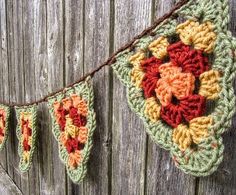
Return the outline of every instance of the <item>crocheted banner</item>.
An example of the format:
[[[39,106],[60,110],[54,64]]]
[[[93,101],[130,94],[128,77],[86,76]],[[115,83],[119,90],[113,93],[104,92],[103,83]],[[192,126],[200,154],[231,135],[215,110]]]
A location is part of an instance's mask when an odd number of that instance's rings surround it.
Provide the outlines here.
[[[20,157],[20,160],[19,167],[22,172],[25,172],[29,170],[31,166],[33,160],[33,156],[35,148],[35,142],[37,134],[36,118],[37,116],[37,108],[36,104],[31,106],[26,107],[15,107],[16,111],[17,121],[18,121],[17,125],[16,134],[19,141],[18,148],[18,153]]]
[[[147,131],[153,140],[162,147],[170,151],[172,157],[176,165],[185,172],[197,176],[205,176],[211,174],[217,168],[223,157],[223,146],[221,134],[227,130],[230,126],[232,117],[235,110],[235,98],[233,90],[233,79],[235,75],[235,61],[232,54],[233,46],[232,39],[227,31],[228,18],[228,7],[226,1],[218,0],[190,0],[187,4],[175,12],[175,16],[181,17],[183,22],[179,22],[178,18],[170,17],[163,22],[154,30],[150,36],[146,35],[136,41],[133,45],[132,49],[128,49],[117,55],[116,61],[113,65],[114,70],[119,78],[127,88],[128,99],[129,105],[133,111],[139,115],[144,121]]]
[[[106,66],[111,65],[118,77],[127,88],[127,95],[130,108],[144,121],[148,134],[159,146],[169,151],[177,167],[187,173],[197,176],[205,176],[214,172],[222,161],[224,148],[221,135],[230,127],[232,118],[235,111],[235,97],[233,87],[236,69],[236,41],[227,30],[228,16],[228,0],[182,0],[175,6],[171,12],[161,18],[135,38],[113,54],[102,64],[75,82],[38,100],[24,104],[1,102],[0,107],[0,151],[4,146],[7,139],[10,107],[15,107],[18,121],[17,128],[17,136],[19,140],[18,150],[20,157],[19,167],[22,172],[29,170],[35,148],[36,130],[36,114],[37,104],[47,101],[53,124],[53,133],[59,145],[60,158],[65,165],[69,176],[75,183],[79,183],[84,177],[87,171],[86,167],[92,145],[92,137],[96,124],[93,102],[94,97],[90,77]]]
[[[9,128],[9,124],[10,108],[9,107],[2,104],[0,104],[0,151],[4,148],[8,135]]]
[[[87,171],[87,167],[86,167],[92,145],[92,136],[96,126],[95,113],[93,109],[93,101],[94,97],[92,87],[90,83],[90,77],[85,81],[77,84],[72,87],[65,90],[61,93],[56,94],[54,97],[48,99],[48,104],[50,111],[52,119],[53,127],[53,133],[59,145],[59,154],[62,161],[66,166],[67,172],[69,176],[75,183],[79,183],[85,176]]]

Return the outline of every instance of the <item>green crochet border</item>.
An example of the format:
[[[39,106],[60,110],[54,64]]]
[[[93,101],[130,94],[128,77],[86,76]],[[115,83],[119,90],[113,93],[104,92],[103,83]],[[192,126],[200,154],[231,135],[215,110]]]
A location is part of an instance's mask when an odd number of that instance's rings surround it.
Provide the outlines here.
[[[67,173],[71,179],[74,183],[78,183],[82,181],[85,176],[87,172],[87,163],[93,143],[93,139],[92,138],[94,131],[96,127],[96,122],[95,113],[93,107],[94,98],[93,89],[91,83],[91,79],[89,76],[85,81],[75,85],[74,86],[73,88],[67,88],[64,93],[60,93],[56,94],[53,98],[48,99],[48,105],[50,112],[52,120],[52,129],[54,136],[56,139],[58,143],[59,147],[59,155],[62,162],[66,165]],[[66,149],[63,145],[60,144],[60,127],[57,123],[54,114],[53,103],[56,101],[60,101],[74,93],[78,95],[87,102],[88,106],[88,114],[86,127],[88,128],[88,140],[85,145],[83,151],[82,149],[82,154],[83,156],[82,161],[79,166],[75,169],[70,169],[68,163],[68,153]]]
[[[176,166],[186,173],[196,176],[206,176],[214,172],[222,161],[224,147],[222,141],[221,134],[227,130],[231,125],[231,120],[235,112],[235,97],[233,87],[233,80],[235,76],[236,68],[235,59],[233,59],[232,50],[236,48],[236,42],[232,40],[231,33],[227,31],[227,27],[229,18],[228,11],[228,2],[225,0],[191,0],[176,12],[176,14],[187,19],[201,19],[202,21],[206,21],[210,20],[215,26],[215,32],[217,36],[216,46],[214,50],[214,62],[212,66],[213,69],[218,70],[224,73],[223,77],[221,79],[220,84],[222,88],[219,99],[216,104],[214,110],[211,114],[215,122],[213,126],[209,130],[211,135],[200,144],[201,149],[193,154],[188,150],[183,154],[175,143],[173,143],[171,138],[173,129],[161,121],[154,123],[147,118],[144,113],[145,101],[142,90],[135,87],[130,78],[131,66],[128,59],[132,54],[133,56],[135,50],[140,49],[146,50],[148,45],[152,42],[154,38],[150,36],[146,36],[138,40],[134,50],[126,50],[116,56],[116,61],[112,66],[117,76],[127,88],[127,97],[130,108],[143,120],[148,134],[159,146],[167,150],[170,150],[171,156],[177,161]],[[176,19],[170,18],[161,23],[153,32],[159,36],[170,36],[175,35],[175,28],[177,24]],[[212,144],[217,144],[216,148],[211,147]],[[185,155],[189,155],[189,159],[185,159]]]
[[[0,104],[0,109],[3,109],[6,113],[5,129],[5,133],[3,141],[0,145],[0,151],[2,151],[5,146],[6,142],[8,138],[9,132],[9,125],[10,113],[10,109],[9,107],[2,104]]]
[[[36,144],[35,144],[37,136],[37,105],[31,105],[33,106],[15,107],[17,120],[18,121],[17,123],[16,134],[19,141],[18,146],[18,153],[20,157],[19,168],[22,172],[25,172],[29,170],[31,166],[33,160],[33,156],[34,152],[36,149]],[[24,162],[23,157],[23,144],[21,141],[22,135],[21,131],[20,114],[22,112],[28,112],[32,114],[32,143],[30,152],[29,157],[29,161],[26,163]]]

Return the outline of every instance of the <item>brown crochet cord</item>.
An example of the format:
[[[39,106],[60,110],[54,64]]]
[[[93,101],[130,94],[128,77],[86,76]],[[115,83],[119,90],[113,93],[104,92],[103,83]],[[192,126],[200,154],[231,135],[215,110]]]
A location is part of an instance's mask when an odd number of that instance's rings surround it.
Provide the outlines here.
[[[22,104],[12,103],[0,102],[0,103],[5,105],[8,106],[16,106],[20,107],[25,106],[29,106],[34,104],[38,104],[44,102],[46,102],[48,98],[60,92],[63,92],[66,88],[73,87],[73,85],[74,85],[82,81],[83,81],[89,76],[93,77],[94,74],[102,69],[103,67],[108,66],[112,64],[116,61],[116,58],[115,58],[117,54],[129,48],[133,49],[132,48],[132,47],[136,40],[140,39],[141,38],[146,35],[150,35],[152,36],[156,35],[152,33],[153,28],[154,29],[162,22],[166,19],[172,16],[173,16],[174,12],[180,8],[188,2],[190,0],[182,0],[176,4],[171,11],[155,21],[152,26],[151,26],[147,28],[140,34],[135,37],[129,42],[125,45],[119,49],[114,53],[102,64],[98,67],[94,69],[90,72],[82,77],[78,80],[65,87],[54,92],[49,94],[41,99],[27,103]]]

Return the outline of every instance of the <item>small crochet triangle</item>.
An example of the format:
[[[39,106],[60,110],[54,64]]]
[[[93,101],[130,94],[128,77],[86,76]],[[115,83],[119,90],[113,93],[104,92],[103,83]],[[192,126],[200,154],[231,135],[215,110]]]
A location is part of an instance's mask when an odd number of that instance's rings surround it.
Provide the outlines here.
[[[170,14],[155,28],[145,33],[134,42],[131,47],[117,54],[115,63],[112,65],[114,70],[118,77],[124,84],[127,88],[127,96],[130,108],[144,121],[147,132],[154,141],[161,147],[169,151],[177,167],[189,174],[196,176],[205,176],[214,172],[222,161],[224,146],[222,140],[222,135],[231,125],[231,120],[235,111],[235,97],[233,87],[233,80],[235,76],[235,55],[236,41],[227,29],[229,19],[228,10],[228,2],[225,0],[190,0]]]
[[[48,105],[50,112],[53,124],[52,129],[54,136],[58,143],[59,149],[59,155],[61,160],[66,166],[67,173],[71,179],[74,183],[78,183],[82,181],[85,176],[87,172],[87,163],[93,143],[92,137],[95,129],[96,125],[95,113],[93,107],[94,96],[93,91],[91,84],[90,78],[89,76],[86,80],[77,84],[73,85],[73,87],[68,88],[62,92],[58,93],[54,96],[48,99]]]
[[[20,158],[19,167],[20,171],[24,172],[28,171],[31,167],[31,166],[33,159],[33,155],[36,148],[37,130],[37,105],[33,104],[35,105],[20,107],[15,107],[16,112],[17,122],[16,134],[19,141],[18,146],[18,153]]]

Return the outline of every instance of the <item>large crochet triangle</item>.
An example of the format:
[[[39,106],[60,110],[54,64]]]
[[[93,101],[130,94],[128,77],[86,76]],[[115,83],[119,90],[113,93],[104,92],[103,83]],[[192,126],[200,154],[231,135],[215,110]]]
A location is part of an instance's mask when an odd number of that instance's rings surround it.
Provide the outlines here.
[[[205,176],[214,172],[222,161],[224,148],[221,135],[231,126],[231,119],[235,110],[235,97],[233,87],[233,80],[235,76],[235,55],[236,41],[227,30],[229,18],[228,11],[228,2],[225,0],[190,0],[170,14],[155,28],[149,30],[144,33],[128,48],[115,56],[116,61],[112,66],[119,79],[122,81],[127,88],[127,96],[130,108],[144,121],[147,132],[154,141],[161,147],[169,151],[177,167],[189,174],[196,176]]]

